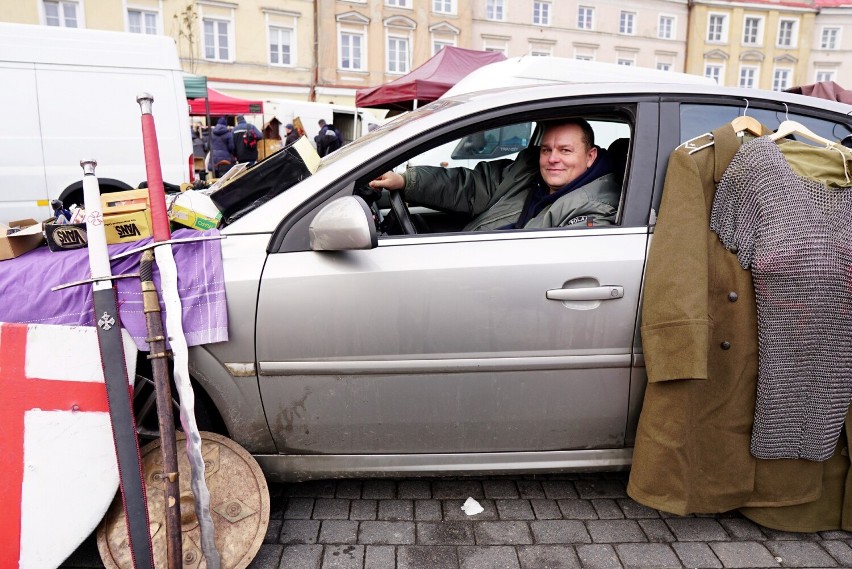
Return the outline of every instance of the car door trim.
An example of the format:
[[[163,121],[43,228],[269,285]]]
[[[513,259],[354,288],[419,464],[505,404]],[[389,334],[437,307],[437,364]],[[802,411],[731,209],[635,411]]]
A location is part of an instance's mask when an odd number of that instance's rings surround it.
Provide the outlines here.
[[[470,371],[483,372],[491,371],[495,372],[545,370],[598,368],[630,368],[632,361],[631,353],[606,355],[510,357],[511,358],[459,358],[437,359],[385,360],[310,361],[259,362],[259,376],[393,374],[418,372],[423,373],[462,373]]]

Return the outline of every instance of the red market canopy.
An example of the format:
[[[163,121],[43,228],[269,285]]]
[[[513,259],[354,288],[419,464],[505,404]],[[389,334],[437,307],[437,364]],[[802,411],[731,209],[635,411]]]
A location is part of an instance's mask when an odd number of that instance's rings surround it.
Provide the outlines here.
[[[371,107],[398,110],[411,110],[419,105],[436,100],[456,83],[472,71],[484,65],[507,59],[502,53],[475,50],[446,46],[433,57],[409,73],[397,79],[376,87],[360,89],[356,91],[356,107]]]
[[[256,114],[262,113],[262,101],[259,100],[255,101],[232,97],[208,87],[209,111],[209,115],[219,116],[224,115],[233,115]],[[208,115],[205,98],[197,98],[193,99],[188,99],[190,106],[190,115],[195,116],[201,116]]]

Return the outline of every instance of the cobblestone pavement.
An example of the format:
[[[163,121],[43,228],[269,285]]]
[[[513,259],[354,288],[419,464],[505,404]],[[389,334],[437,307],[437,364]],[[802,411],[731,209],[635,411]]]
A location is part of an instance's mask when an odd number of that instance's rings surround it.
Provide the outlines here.
[[[612,474],[475,478],[323,481],[271,486],[271,520],[264,543],[249,569],[551,569],[578,568],[677,568],[852,567],[852,532],[835,531],[805,534],[775,531],[757,525],[734,512],[712,516],[676,517],[640,505],[626,496],[627,473]],[[93,538],[89,538],[62,567],[91,569],[102,567]],[[460,507],[471,496],[484,507],[484,512],[468,517]]]

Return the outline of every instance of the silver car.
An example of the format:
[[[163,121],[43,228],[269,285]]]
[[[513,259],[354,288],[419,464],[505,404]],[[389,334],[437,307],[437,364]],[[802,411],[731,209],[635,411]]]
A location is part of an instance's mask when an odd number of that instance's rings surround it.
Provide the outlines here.
[[[317,172],[256,208],[230,220],[222,230],[230,341],[191,348],[191,370],[208,418],[256,457],[271,481],[289,481],[316,478],[627,469],[646,381],[639,331],[643,273],[669,154],[682,142],[713,129],[746,112],[772,129],[787,117],[834,141],[852,133],[851,106],[815,98],[775,92],[680,85],[587,84],[525,87],[442,99],[393,121],[324,158]],[[383,171],[433,159],[438,146],[471,161],[471,136],[494,143],[481,159],[509,157],[523,145],[536,144],[541,120],[580,115],[592,123],[600,146],[610,147],[624,181],[617,226],[464,233],[461,216],[379,200],[370,207],[360,198],[367,182]]]

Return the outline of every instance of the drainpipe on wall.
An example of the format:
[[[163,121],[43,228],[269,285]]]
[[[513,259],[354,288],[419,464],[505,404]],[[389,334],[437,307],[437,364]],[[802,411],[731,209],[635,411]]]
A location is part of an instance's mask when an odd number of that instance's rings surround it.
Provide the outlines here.
[[[319,0],[315,0],[313,3],[313,63],[311,75],[311,80],[309,92],[309,101],[314,102],[316,101],[316,89],[318,81],[318,75],[319,65],[318,58],[319,54],[318,41],[318,9]]]
[[[684,52],[684,68],[683,70],[686,74],[688,71],[688,64],[690,36],[691,17],[693,9],[694,0],[688,0],[687,5],[686,35],[685,41]]]

